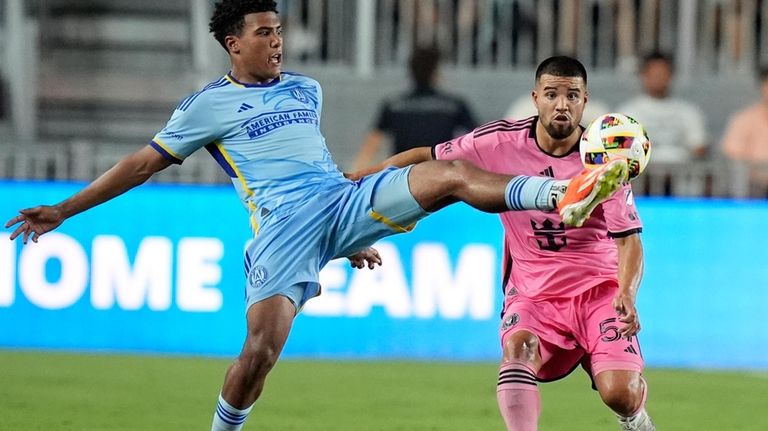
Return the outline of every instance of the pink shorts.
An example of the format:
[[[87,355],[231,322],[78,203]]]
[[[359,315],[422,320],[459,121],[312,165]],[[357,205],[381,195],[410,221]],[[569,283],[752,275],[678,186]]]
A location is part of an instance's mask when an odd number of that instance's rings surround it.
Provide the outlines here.
[[[644,363],[636,335],[630,339],[618,337],[618,329],[623,326],[611,304],[618,287],[615,282],[606,282],[575,297],[537,301],[517,295],[506,295],[505,310],[500,329],[502,347],[511,334],[520,330],[528,330],[539,337],[542,366],[536,377],[541,381],[551,381],[565,377],[581,363],[591,377],[607,370],[622,370],[642,372]]]

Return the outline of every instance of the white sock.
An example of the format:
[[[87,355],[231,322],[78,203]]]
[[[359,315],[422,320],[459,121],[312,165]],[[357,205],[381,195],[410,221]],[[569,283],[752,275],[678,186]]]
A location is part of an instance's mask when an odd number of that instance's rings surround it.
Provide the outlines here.
[[[217,407],[214,416],[211,431],[237,431],[241,430],[249,414],[253,407],[252,405],[245,409],[238,409],[233,407],[219,394]]]
[[[526,176],[521,175],[513,178],[507,185],[505,195],[507,207],[512,210],[542,210],[547,211],[556,209],[558,203],[563,196],[570,180],[555,180],[550,178]]]
[[[655,426],[645,409],[642,409],[634,415],[629,417],[624,417],[618,416],[619,422],[622,427],[622,430],[641,431],[656,431]]]

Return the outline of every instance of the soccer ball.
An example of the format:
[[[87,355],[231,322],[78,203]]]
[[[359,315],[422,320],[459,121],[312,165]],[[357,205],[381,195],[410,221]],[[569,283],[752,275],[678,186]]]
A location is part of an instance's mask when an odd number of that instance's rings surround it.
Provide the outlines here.
[[[629,179],[633,179],[641,174],[649,162],[651,151],[651,143],[645,130],[642,125],[632,118],[626,115],[618,113],[609,113],[599,117],[590,124],[582,134],[580,142],[580,152],[582,162],[587,169],[592,169],[611,160],[622,158],[626,160],[629,168]]]

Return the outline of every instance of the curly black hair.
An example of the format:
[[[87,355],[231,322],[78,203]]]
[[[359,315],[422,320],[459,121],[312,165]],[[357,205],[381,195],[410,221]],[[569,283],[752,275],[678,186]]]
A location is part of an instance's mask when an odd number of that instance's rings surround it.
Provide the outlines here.
[[[209,23],[209,31],[213,33],[214,38],[226,49],[225,38],[230,35],[235,35],[239,36],[244,26],[244,17],[249,14],[253,13],[268,12],[273,12],[277,13],[277,5],[275,1],[271,0],[224,0],[215,4],[214,8],[214,12]]]

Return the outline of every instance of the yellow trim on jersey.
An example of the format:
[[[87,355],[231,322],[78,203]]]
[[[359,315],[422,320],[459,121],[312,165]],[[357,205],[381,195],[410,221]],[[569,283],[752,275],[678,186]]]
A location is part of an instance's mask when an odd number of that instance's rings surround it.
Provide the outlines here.
[[[221,143],[217,141],[212,142],[220,152],[240,182],[248,197],[252,197],[254,193],[253,190],[249,188],[244,177],[234,162]],[[247,203],[250,214],[251,212],[250,223],[254,234],[258,234],[260,227],[255,218],[255,214],[257,209],[256,205],[249,201]]]
[[[257,221],[255,216],[257,209],[256,205],[249,201],[247,204],[249,209],[249,213],[251,214],[250,219],[249,217],[251,226],[255,236],[260,232],[260,227]]]
[[[182,157],[177,154],[173,151],[161,140],[156,136],[151,140],[160,146],[161,147],[169,154],[179,160],[184,160],[184,157]]]
[[[241,88],[246,88],[244,85],[232,79],[229,75],[230,74],[227,74],[224,76],[226,80],[227,80],[234,85]]]
[[[244,189],[249,197],[255,193],[248,186],[242,174],[230,156],[225,150],[223,145],[219,142],[215,141],[214,144],[218,148],[222,155],[236,175]]]
[[[372,210],[369,215],[375,220],[385,224],[394,230],[400,232],[409,232],[414,229],[416,223],[413,223],[405,227],[399,225],[388,218]]]

